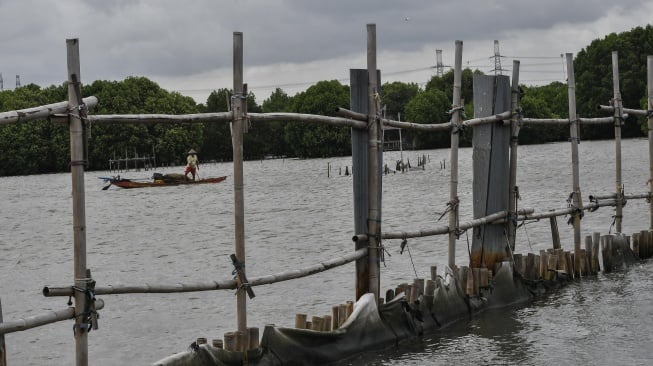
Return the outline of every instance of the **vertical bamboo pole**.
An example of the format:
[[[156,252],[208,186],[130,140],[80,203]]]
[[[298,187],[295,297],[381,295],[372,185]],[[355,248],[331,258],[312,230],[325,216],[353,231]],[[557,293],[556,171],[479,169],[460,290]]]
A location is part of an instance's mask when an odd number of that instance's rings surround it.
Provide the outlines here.
[[[648,121],[648,150],[649,172],[648,190],[649,198],[649,209],[650,213],[649,230],[653,230],[653,111],[653,87],[653,56],[649,56],[646,58],[647,62],[647,70],[646,74],[648,82]]]
[[[234,92],[232,104],[233,117],[232,134],[233,156],[234,203],[235,225],[235,252],[237,258],[242,265],[243,272],[246,272],[245,262],[244,219],[243,154],[243,101],[246,96],[242,96],[243,90],[243,36],[242,32],[233,32],[233,92]],[[237,293],[237,330],[243,332],[247,331],[246,302],[246,292],[240,289]]]
[[[574,270],[576,275],[579,275],[581,257],[580,253],[581,247],[581,231],[580,224],[582,209],[582,204],[579,180],[579,164],[578,149],[579,135],[578,137],[579,126],[576,111],[575,86],[575,82],[573,62],[573,56],[570,52],[566,54],[568,85],[568,95],[571,144],[572,164],[572,171],[573,179],[572,185],[573,205],[578,209],[573,214],[574,242]]]
[[[86,245],[85,201],[84,180],[84,128],[80,117],[81,85],[79,49],[78,39],[67,39],[68,98],[71,159],[72,197],[73,205],[74,281],[76,286],[86,289]],[[84,319],[83,313],[86,306],[86,294],[82,291],[75,291],[75,318],[74,333],[76,349],[76,366],[88,366],[88,331],[82,323]]]
[[[521,122],[519,86],[519,71],[520,61],[514,59],[513,64],[513,68],[511,92],[511,110],[512,114],[511,119],[510,157],[509,166],[510,164],[509,183],[509,199],[508,208],[510,216],[508,222],[508,234],[509,244],[513,252],[515,248],[517,208],[517,188],[516,184],[517,168],[517,160],[518,138]]]
[[[453,93],[453,112],[451,118],[451,122],[453,126],[451,132],[451,141],[450,162],[451,166],[450,179],[450,199],[452,209],[449,213],[449,219],[448,226],[449,228],[448,265],[451,269],[455,268],[456,245],[456,231],[459,211],[458,206],[453,204],[458,198],[457,196],[458,178],[458,151],[460,127],[460,105],[461,101],[462,67],[462,49],[463,43],[460,39],[455,42],[455,61]]]
[[[613,103],[614,107],[615,148],[616,184],[616,203],[615,226],[616,233],[622,233],[622,220],[623,216],[622,212],[623,202],[622,180],[621,171],[621,126],[623,122],[623,108],[620,91],[619,80],[618,57],[618,52],[613,50],[612,55],[613,85],[614,95]]]
[[[6,354],[6,350],[5,339],[4,334],[0,334],[0,366],[7,366]],[[4,322],[3,321],[2,308],[1,297],[0,299],[0,323]]]
[[[379,273],[380,267],[379,259],[380,253],[380,234],[381,228],[380,201],[378,196],[379,188],[379,168],[378,153],[382,147],[382,138],[380,125],[377,113],[377,105],[379,94],[377,82],[376,39],[376,24],[367,24],[367,57],[368,79],[368,130],[369,134],[368,157],[368,228],[369,248],[368,257],[370,265],[369,272],[369,292],[375,294],[375,299],[379,299],[380,277]]]

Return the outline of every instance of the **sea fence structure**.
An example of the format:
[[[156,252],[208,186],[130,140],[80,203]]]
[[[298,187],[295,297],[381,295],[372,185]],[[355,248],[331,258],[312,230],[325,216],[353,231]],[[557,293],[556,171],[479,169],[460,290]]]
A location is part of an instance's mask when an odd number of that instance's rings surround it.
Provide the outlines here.
[[[88,332],[97,328],[97,313],[106,305],[99,295],[151,293],[174,293],[236,289],[236,331],[224,333],[224,340],[197,339],[197,349],[213,349],[251,363],[261,348],[258,329],[247,323],[247,300],[255,295],[253,287],[304,277],[354,262],[356,275],[355,300],[372,299],[373,304],[388,304],[399,298],[410,306],[420,306],[428,311],[456,315],[452,307],[468,304],[452,301],[447,309],[438,302],[446,282],[461,290],[470,301],[487,295],[491,283],[506,275],[523,278],[534,286],[565,280],[579,279],[620,268],[631,260],[645,259],[653,255],[653,209],[651,183],[647,193],[625,194],[621,173],[621,128],[627,115],[648,116],[650,177],[653,177],[653,56],[648,56],[648,106],[646,110],[625,108],[621,103],[617,53],[612,53],[614,93],[611,105],[599,108],[610,115],[603,118],[580,118],[576,112],[574,71],[572,54],[566,54],[569,103],[569,119],[534,119],[521,116],[518,60],[513,63],[512,81],[506,76],[479,76],[474,79],[476,117],[464,121],[461,98],[462,55],[463,41],[456,41],[453,97],[449,123],[421,124],[382,118],[379,91],[381,72],[377,70],[376,25],[367,24],[367,69],[350,69],[351,85],[350,109],[339,108],[337,117],[289,113],[248,113],[246,105],[246,86],[243,81],[243,33],[233,33],[233,94],[230,112],[180,115],[91,115],[88,110],[98,103],[95,97],[82,98],[78,39],[67,39],[68,101],[29,109],[0,113],[0,125],[13,124],[40,118],[55,118],[69,125],[70,135],[74,246],[74,271],[72,284],[60,287],[45,287],[42,295],[72,297],[74,303],[70,307],[20,319],[3,319],[0,307],[0,366],[6,366],[4,335],[74,318],[75,356],[77,366],[89,365]],[[88,268],[84,182],[86,125],[90,123],[100,124],[121,123],[232,123],[234,210],[234,253],[231,258],[237,276],[233,279],[176,284],[139,284],[112,286],[97,284]],[[300,123],[319,123],[351,129],[354,215],[354,250],[337,258],[286,272],[253,278],[247,278],[246,268],[243,151],[243,136],[250,121],[274,121],[279,120]],[[382,126],[433,132],[449,132],[451,137],[449,197],[443,199],[449,224],[417,231],[384,232],[381,215],[383,159]],[[516,185],[519,130],[525,124],[560,124],[570,126],[571,167],[573,180],[567,208],[538,211],[517,206],[518,190]],[[447,235],[448,253],[445,279],[432,267],[431,279],[416,279],[412,284],[393,287],[381,296],[380,261],[384,240]],[[614,124],[616,169],[614,192],[589,197],[589,202],[583,202],[579,182],[579,125]],[[458,171],[459,132],[466,127],[474,129],[474,198],[486,203],[474,208],[474,217],[463,221],[459,216]],[[552,248],[538,253],[516,253],[516,227],[521,221],[547,218],[551,220]],[[295,323],[298,328],[310,328],[314,332],[330,331],[347,325],[347,318],[355,313],[353,301],[333,307],[331,316],[313,317],[299,313]],[[621,234],[624,202],[634,199],[647,199],[650,203],[650,227],[629,236]],[[581,238],[581,218],[600,207],[615,207],[615,235],[602,235],[597,233]],[[469,228],[484,234],[474,235],[468,267],[456,264],[455,250],[459,234]],[[573,250],[565,251],[560,244],[556,217],[569,215],[573,224]],[[334,357],[352,356],[347,354],[334,353]]]

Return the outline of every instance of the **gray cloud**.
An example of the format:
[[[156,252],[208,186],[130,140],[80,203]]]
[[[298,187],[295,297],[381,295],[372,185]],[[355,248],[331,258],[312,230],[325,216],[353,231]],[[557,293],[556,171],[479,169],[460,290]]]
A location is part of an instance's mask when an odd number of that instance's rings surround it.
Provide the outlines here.
[[[521,36],[538,37],[566,27],[571,31],[610,16],[609,11],[615,11],[614,2],[603,0],[578,1],[566,0],[535,1],[531,0],[412,0],[408,1],[374,0],[347,1],[257,0],[203,0],[187,1],[157,0],[113,1],[91,0],[28,0],[16,1],[0,0],[0,72],[4,76],[5,88],[12,87],[8,80],[20,73],[24,84],[31,82],[44,86],[61,83],[65,78],[65,38],[79,38],[83,80],[88,83],[96,79],[120,80],[129,75],[183,79],[231,67],[232,32],[240,30],[244,33],[246,67],[261,67],[282,63],[299,64],[328,60],[354,58],[365,53],[365,24],[375,23],[377,27],[377,41],[379,52],[394,53],[413,53],[443,45],[452,46],[457,38],[466,42],[487,42],[486,55],[490,56],[492,39],[517,39]],[[621,0],[619,8],[637,10],[649,5],[644,0]],[[555,55],[568,50],[571,39],[561,38],[559,42],[560,49],[541,49],[541,53]],[[620,32],[643,24],[618,24]],[[530,43],[548,46],[554,41],[533,39]],[[434,55],[420,63],[426,66],[434,63]],[[602,37],[611,31],[606,29],[605,33],[597,33],[594,38]],[[407,61],[405,69],[415,67]],[[322,79],[316,73],[315,80]]]

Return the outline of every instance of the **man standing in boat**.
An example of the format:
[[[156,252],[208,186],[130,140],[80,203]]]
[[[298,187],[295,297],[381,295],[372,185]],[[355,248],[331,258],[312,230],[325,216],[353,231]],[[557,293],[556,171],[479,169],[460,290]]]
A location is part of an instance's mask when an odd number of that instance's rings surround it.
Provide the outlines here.
[[[197,152],[193,149],[191,149],[188,153],[187,159],[187,163],[185,171],[185,176],[187,180],[188,178],[188,173],[191,173],[193,181],[195,181],[196,173],[196,172],[199,168],[199,163],[197,155]]]

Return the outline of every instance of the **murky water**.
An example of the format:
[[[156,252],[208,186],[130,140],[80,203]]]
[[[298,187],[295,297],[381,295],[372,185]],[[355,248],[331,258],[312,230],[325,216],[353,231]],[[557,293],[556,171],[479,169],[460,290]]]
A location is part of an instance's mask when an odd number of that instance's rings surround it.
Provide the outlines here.
[[[627,272],[604,275],[571,285],[528,306],[499,310],[384,352],[361,356],[348,363],[384,365],[522,364],[531,365],[565,364],[582,365],[647,364],[653,355],[650,338],[653,327],[653,265],[649,262],[631,267]],[[234,253],[232,164],[202,164],[200,176],[228,175],[227,181],[221,184],[128,190],[113,188],[102,192],[101,171],[85,174],[88,265],[99,286],[122,284],[168,284],[231,279],[230,253]],[[308,160],[268,160],[245,163],[245,221],[248,276],[253,277],[299,268],[353,251],[352,179],[338,174],[351,164],[350,157]],[[0,295],[5,322],[67,307],[68,298],[43,298],[40,290],[45,286],[69,286],[73,279],[71,174],[0,178]],[[106,304],[99,321],[100,328],[89,335],[89,358],[92,365],[145,365],[185,349],[196,337],[221,338],[224,332],[235,330],[235,298],[232,290],[181,294],[136,294],[101,296]],[[383,225],[384,231],[416,231],[446,224],[446,218],[437,223],[449,197],[449,150],[403,152],[414,166],[418,156],[428,156],[427,170],[384,176]],[[248,325],[263,328],[266,323],[292,327],[295,313],[328,314],[332,306],[353,298],[354,265],[349,265],[311,277],[255,288],[256,297],[248,303]],[[522,199],[519,206],[544,210],[564,207],[572,185],[569,143],[520,146],[518,182]],[[8,365],[74,365],[72,320],[7,335]],[[409,240],[410,253],[399,254],[399,241],[384,241],[389,253],[382,271],[382,290],[410,280],[416,275],[428,278],[430,265],[444,265],[447,260],[446,236]],[[610,141],[581,142],[581,187],[585,203],[588,195],[614,192],[614,143]],[[648,142],[642,139],[623,141],[623,179],[627,193],[645,193],[648,176]],[[519,228],[517,251],[524,253],[551,247],[548,219]],[[460,177],[461,219],[471,218],[471,148],[460,151]],[[648,204],[643,200],[632,200],[625,206],[623,231],[628,234],[649,228]],[[604,208],[586,215],[582,222],[584,236],[595,231],[607,234],[615,210]],[[558,219],[564,248],[573,248],[571,229],[564,218]],[[465,234],[457,244],[457,263],[466,263],[467,241]],[[152,172],[129,172],[122,175],[137,179],[151,176]],[[391,167],[399,152],[387,152],[385,158]],[[181,168],[168,168],[160,172],[181,172]],[[439,168],[445,160],[447,169]]]

